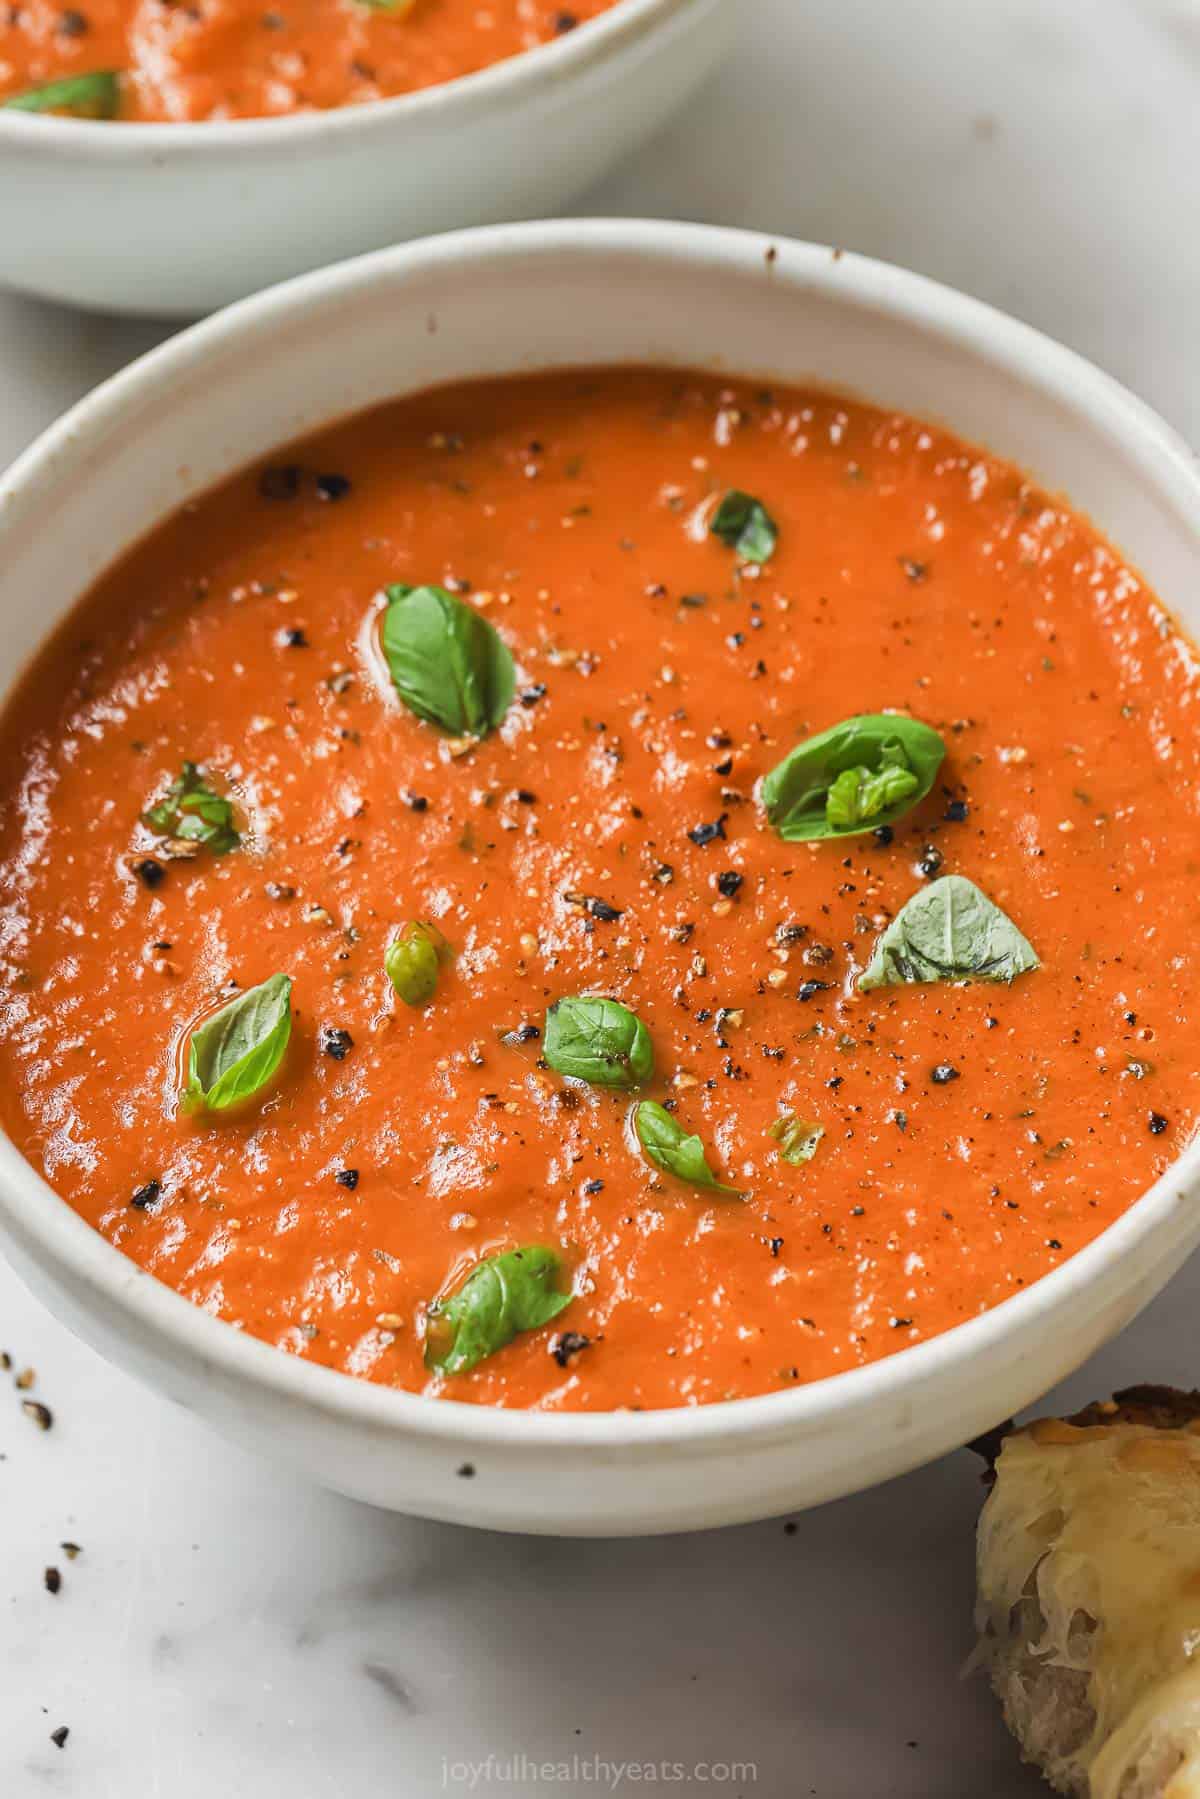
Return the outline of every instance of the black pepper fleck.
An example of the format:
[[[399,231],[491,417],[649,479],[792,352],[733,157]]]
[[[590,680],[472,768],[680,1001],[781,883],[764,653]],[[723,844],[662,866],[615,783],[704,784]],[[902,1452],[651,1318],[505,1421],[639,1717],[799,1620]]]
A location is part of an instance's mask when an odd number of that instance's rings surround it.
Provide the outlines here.
[[[353,1046],[353,1038],[349,1032],[340,1028],[327,1027],[322,1031],[321,1044],[324,1053],[336,1061],[343,1061]]]
[[[348,477],[335,473],[319,474],[316,479],[316,492],[319,499],[328,502],[336,502],[350,492],[352,484]]]
[[[146,1210],[159,1198],[162,1188],[160,1180],[156,1178],[151,1178],[137,1188],[131,1196],[130,1204],[137,1209]]]
[[[62,1579],[59,1569],[53,1566],[49,1566],[44,1571],[43,1579],[45,1588],[51,1595],[56,1595],[61,1591]]]
[[[359,1180],[359,1171],[355,1168],[344,1168],[337,1171],[335,1175],[335,1180],[337,1184],[349,1190],[353,1190],[357,1187]]]
[[[969,816],[969,807],[966,801],[960,800],[951,800],[946,807],[944,814],[945,820],[949,822],[964,822]]]
[[[1168,1119],[1163,1115],[1156,1112],[1150,1112],[1148,1123],[1151,1134],[1158,1135],[1164,1133],[1168,1128]]]
[[[718,890],[723,897],[732,898],[736,895],[744,883],[744,875],[731,869],[722,872],[717,876],[716,883]]]
[[[50,1735],[50,1740],[60,1749],[64,1748],[70,1733],[69,1727],[64,1725],[56,1728]]]
[[[515,1029],[505,1034],[502,1040],[508,1045],[518,1045],[537,1040],[541,1037],[540,1027],[527,1021]]]
[[[591,1346],[591,1341],[586,1335],[572,1331],[562,1333],[551,1344],[551,1355],[559,1366],[565,1368],[569,1366],[572,1357]]]
[[[930,1078],[934,1084],[943,1085],[948,1084],[960,1078],[959,1072],[953,1065],[946,1063],[936,1065],[931,1071]]]
[[[728,815],[723,813],[717,820],[710,823],[702,823],[688,830],[687,835],[691,841],[699,847],[704,847],[718,839],[724,840],[726,835],[724,826]]]
[[[894,841],[894,831],[891,825],[886,824],[875,827],[872,834],[877,844],[884,848]]]
[[[144,857],[133,864],[133,872],[143,886],[152,891],[161,885],[166,878],[167,871],[164,865],[153,857]]]

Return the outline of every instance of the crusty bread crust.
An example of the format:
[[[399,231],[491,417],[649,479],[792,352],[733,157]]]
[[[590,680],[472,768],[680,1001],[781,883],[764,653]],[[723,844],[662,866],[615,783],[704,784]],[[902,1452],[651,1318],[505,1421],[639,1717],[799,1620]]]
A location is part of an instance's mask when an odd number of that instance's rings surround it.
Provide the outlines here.
[[[1093,1401],[1077,1413],[1068,1416],[1066,1422],[1085,1428],[1093,1425],[1125,1423],[1165,1430],[1182,1428],[1200,1418],[1200,1390],[1184,1390],[1161,1384],[1145,1383],[1118,1390],[1109,1400]],[[996,1460],[1007,1438],[1033,1425],[1018,1426],[1011,1417],[963,1445],[982,1458],[986,1465],[983,1478],[989,1487],[994,1481]]]
[[[1140,1384],[1116,1391],[1111,1400],[1093,1402],[1069,1418],[1068,1422],[1084,1427],[1100,1424],[1132,1424],[1163,1430],[1180,1429],[1200,1418],[1200,1390],[1187,1391],[1166,1385]]]

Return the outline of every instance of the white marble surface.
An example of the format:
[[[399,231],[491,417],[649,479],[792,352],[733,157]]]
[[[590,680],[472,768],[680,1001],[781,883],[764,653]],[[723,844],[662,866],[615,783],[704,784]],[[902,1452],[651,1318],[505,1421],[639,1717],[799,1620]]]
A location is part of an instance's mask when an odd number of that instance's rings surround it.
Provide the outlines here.
[[[225,1445],[94,1359],[0,1269],[0,1346],[37,1370],[36,1392],[56,1410],[53,1431],[43,1435],[0,1389],[0,1793],[7,1799],[58,1793],[77,1799],[422,1799],[446,1790],[581,1799],[614,1786],[601,1769],[543,1782],[508,1759],[755,1763],[734,1782],[672,1778],[673,1790],[781,1799],[1019,1799],[1041,1790],[1018,1766],[981,1687],[956,1679],[969,1642],[972,1527],[979,1494],[974,1460],[963,1453],[894,1485],[798,1519],[705,1537],[590,1545],[496,1538],[380,1515],[308,1488]],[[738,0],[746,17],[740,50],[721,78],[639,161],[589,198],[588,210],[697,217],[819,237],[915,266],[1009,308],[1095,357],[1200,441],[1200,233],[1200,4],[1187,0],[905,0]],[[88,318],[0,296],[0,457],[12,454],[65,404],[163,334],[151,326]],[[1076,1399],[1135,1378],[1197,1380],[1195,1264],[1126,1335],[1069,1385]],[[500,1764],[472,1784],[445,1765],[491,1756]],[[47,1564],[64,1574],[57,1598],[42,1587]],[[73,1562],[57,1546],[66,1538],[84,1545]]]

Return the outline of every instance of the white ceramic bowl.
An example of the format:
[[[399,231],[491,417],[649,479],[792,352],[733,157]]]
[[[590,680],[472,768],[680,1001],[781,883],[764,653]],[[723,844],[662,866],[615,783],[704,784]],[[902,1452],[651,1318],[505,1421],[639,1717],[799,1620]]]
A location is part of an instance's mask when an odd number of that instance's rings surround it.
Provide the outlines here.
[[[301,272],[362,252],[430,233],[501,220],[540,217],[564,206],[661,125],[715,65],[732,36],[738,0],[620,0],[611,11],[559,40],[453,82],[372,104],[282,118],[194,124],[114,124],[0,111],[0,283],[86,307],[155,316],[193,317]]]
[[[1154,415],[1096,369],[1017,322],[921,278],[846,254],[694,226],[599,222],[491,228],[374,255],[261,295],[181,335],[97,390],[20,459],[0,488],[0,686],[7,688],[44,635],[102,568],[183,500],[292,437],[370,403],[459,377],[591,362],[666,362],[827,383],[946,424],[1025,466],[1092,515],[1200,633],[1200,477],[1187,451]],[[394,1509],[516,1530],[584,1534],[667,1531],[772,1515],[858,1489],[937,1455],[1037,1398],[1125,1324],[1163,1284],[1200,1237],[1200,1144],[1093,1245],[994,1311],[877,1364],[778,1395],[661,1413],[545,1416],[426,1400],[306,1364],[212,1319],[126,1260],[63,1204],[6,1140],[0,1139],[0,1223],[12,1260],[50,1307],[97,1348],[242,1441],[284,1457],[326,1484]]]

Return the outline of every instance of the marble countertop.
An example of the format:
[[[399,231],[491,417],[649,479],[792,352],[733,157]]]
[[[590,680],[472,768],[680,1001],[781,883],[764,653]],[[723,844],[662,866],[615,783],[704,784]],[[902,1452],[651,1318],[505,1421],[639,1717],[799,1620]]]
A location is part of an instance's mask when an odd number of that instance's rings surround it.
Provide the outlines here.
[[[1018,1764],[982,1685],[957,1678],[968,1649],[978,1465],[964,1452],[881,1489],[798,1518],[709,1535],[607,1544],[502,1538],[387,1516],[320,1492],[231,1448],[85,1351],[0,1266],[0,1344],[37,1382],[0,1403],[0,1786],[5,1799],[212,1799],[422,1799],[457,1790],[574,1799],[647,1785],[649,1763],[675,1791],[775,1799],[1020,1799],[1043,1790]],[[637,159],[586,200],[585,211],[700,218],[827,240],[909,265],[994,301],[1094,357],[1200,442],[1200,237],[1195,230],[1200,149],[1200,0],[992,0],[986,9],[951,0],[739,0],[746,18],[738,50],[717,81]],[[88,317],[0,295],[0,460],[13,454],[65,405],[166,333],[164,327]],[[1135,1378],[1195,1382],[1199,1261],[1122,1337],[1068,1385],[1074,1401]],[[54,1428],[40,1432],[19,1403],[32,1395],[54,1409]],[[43,1584],[46,1567],[62,1572],[56,1596]]]

